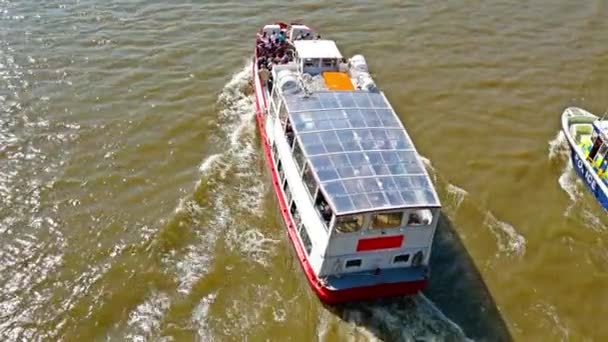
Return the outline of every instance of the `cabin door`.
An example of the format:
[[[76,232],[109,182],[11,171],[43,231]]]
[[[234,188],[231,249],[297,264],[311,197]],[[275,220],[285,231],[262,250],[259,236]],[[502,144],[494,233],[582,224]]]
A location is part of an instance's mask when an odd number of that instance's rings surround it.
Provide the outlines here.
[[[600,148],[603,144],[604,143],[601,137],[597,137],[588,156],[589,160],[594,160],[595,157]]]
[[[599,169],[600,169],[605,159],[606,152],[608,151],[608,145],[606,144],[605,144],[600,147],[598,154],[597,152],[593,160],[592,164],[594,168]]]

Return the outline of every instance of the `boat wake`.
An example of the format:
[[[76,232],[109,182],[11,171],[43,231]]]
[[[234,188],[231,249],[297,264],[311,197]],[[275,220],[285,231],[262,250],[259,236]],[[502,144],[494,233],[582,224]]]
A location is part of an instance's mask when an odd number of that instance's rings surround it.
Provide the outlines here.
[[[317,328],[317,337],[318,341],[335,340],[364,341],[410,341],[433,340],[470,341],[460,327],[444,315],[434,303],[423,294],[419,294],[414,296],[390,300],[381,300],[369,303],[346,305],[338,310],[339,318],[333,318],[327,311],[320,316]]]
[[[497,256],[504,254],[521,256],[525,253],[526,247],[526,238],[518,232],[514,226],[507,222],[497,219],[492,212],[480,204],[465,190],[449,182],[438,174],[429,159],[423,157],[422,159],[425,165],[435,182],[436,187],[441,196],[444,200],[444,210],[452,220],[456,220],[458,216],[460,208],[465,206],[467,210],[472,210],[478,214],[474,216],[483,217],[482,225],[490,230],[496,240],[498,251]],[[465,234],[465,232],[460,233]]]
[[[577,175],[572,164],[570,157],[570,148],[564,133],[560,130],[553,139],[549,141],[548,156],[549,160],[557,166],[562,168],[558,181],[560,187],[568,196],[571,202],[564,212],[564,216],[584,223],[585,226],[596,231],[604,231],[608,229],[608,223],[603,222],[603,209],[599,208],[588,194],[588,191],[582,181]]]
[[[198,168],[200,176],[191,195],[181,199],[174,211],[172,218],[168,219],[147,248],[151,253],[159,255],[160,263],[159,267],[173,278],[176,286],[164,292],[153,292],[129,313],[129,319],[126,325],[118,328],[116,334],[135,340],[142,340],[161,335],[177,320],[191,322],[185,328],[196,333],[202,340],[214,339],[211,326],[219,321],[209,313],[223,286],[217,282],[222,276],[218,267],[230,270],[233,266],[224,264],[224,259],[233,256],[246,260],[251,260],[268,267],[279,241],[259,228],[264,212],[262,205],[266,189],[260,168],[256,166],[260,161],[255,148],[256,141],[250,71],[252,65],[246,65],[232,77],[218,96],[218,115],[216,119],[217,133],[208,138],[216,152],[212,153],[201,162]],[[177,318],[173,312],[175,307],[188,308],[187,318],[182,312]],[[228,306],[225,311],[232,311]]]

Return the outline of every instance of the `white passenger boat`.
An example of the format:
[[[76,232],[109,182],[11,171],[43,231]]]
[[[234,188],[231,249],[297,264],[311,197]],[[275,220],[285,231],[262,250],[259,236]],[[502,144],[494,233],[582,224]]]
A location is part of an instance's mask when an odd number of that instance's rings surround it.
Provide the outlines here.
[[[608,166],[608,119],[600,118],[580,108],[574,107],[569,107],[562,113],[562,128],[571,149],[571,157],[574,168],[587,187],[604,209],[608,209],[608,174],[607,170]]]
[[[289,237],[308,281],[321,300],[331,304],[349,301],[413,294],[425,287],[429,276],[429,259],[440,210],[440,202],[432,183],[410,138],[386,97],[375,85],[363,57],[359,54],[346,61],[333,40],[320,39],[316,32],[304,25],[279,23],[264,26],[258,34],[253,68],[257,122],[270,173]],[[267,68],[269,60],[273,63],[268,76]]]

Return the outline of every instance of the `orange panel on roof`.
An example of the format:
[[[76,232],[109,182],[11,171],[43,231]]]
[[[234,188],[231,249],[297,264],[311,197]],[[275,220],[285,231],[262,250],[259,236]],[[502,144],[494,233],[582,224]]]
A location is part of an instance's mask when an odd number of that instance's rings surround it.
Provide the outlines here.
[[[323,72],[323,76],[325,83],[329,90],[354,90],[353,85],[347,73],[341,72]]]

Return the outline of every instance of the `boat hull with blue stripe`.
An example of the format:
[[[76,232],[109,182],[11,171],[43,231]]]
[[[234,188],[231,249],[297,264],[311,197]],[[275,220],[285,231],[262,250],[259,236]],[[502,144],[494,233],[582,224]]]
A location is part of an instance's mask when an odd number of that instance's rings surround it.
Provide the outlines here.
[[[577,174],[597,201],[604,209],[608,209],[608,120],[604,120],[589,112],[583,109],[575,107],[569,107],[562,113],[562,128],[570,147],[572,164]]]

